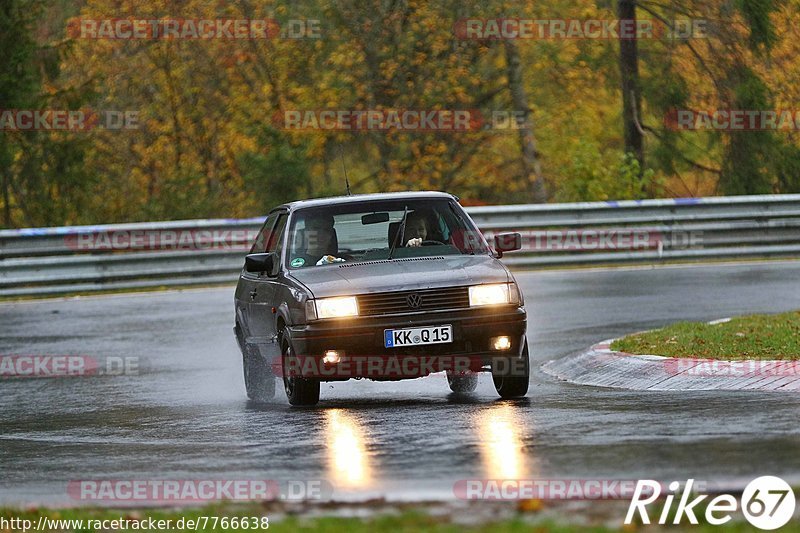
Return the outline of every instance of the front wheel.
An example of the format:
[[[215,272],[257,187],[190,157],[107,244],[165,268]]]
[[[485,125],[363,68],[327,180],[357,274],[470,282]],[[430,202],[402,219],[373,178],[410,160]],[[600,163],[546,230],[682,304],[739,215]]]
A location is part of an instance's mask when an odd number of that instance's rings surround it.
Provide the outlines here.
[[[504,399],[523,397],[528,391],[530,375],[530,366],[528,344],[526,339],[520,358],[496,359],[492,364],[492,375],[495,388],[498,394]]]
[[[308,379],[298,376],[288,375],[292,373],[286,369],[297,368],[289,362],[295,355],[290,339],[284,336],[281,343],[282,349],[282,365],[284,386],[289,403],[296,406],[308,406],[315,405],[319,402],[320,392],[320,381],[315,379]]]

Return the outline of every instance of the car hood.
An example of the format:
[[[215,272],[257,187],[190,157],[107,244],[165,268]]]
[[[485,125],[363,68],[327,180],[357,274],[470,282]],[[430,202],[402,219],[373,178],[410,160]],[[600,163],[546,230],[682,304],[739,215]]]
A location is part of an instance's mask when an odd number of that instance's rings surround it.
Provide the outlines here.
[[[497,260],[487,255],[476,256],[466,255],[452,256],[428,257],[330,265],[293,270],[290,275],[308,288],[315,298],[334,296],[405,290],[411,290],[510,281],[505,267]]]

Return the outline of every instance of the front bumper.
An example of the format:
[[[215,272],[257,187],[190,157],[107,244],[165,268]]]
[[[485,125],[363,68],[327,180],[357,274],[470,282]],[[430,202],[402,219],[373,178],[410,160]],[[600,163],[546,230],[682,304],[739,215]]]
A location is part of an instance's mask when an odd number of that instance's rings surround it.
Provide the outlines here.
[[[323,320],[288,328],[297,360],[290,371],[295,375],[332,381],[361,377],[379,380],[411,379],[441,370],[476,371],[496,358],[519,357],[524,346],[527,321],[525,307],[504,306],[442,311],[434,311],[386,316]],[[452,326],[453,340],[449,343],[408,347],[386,348],[384,344],[384,330],[447,324]],[[512,340],[509,350],[495,351],[490,350],[490,337],[506,336]],[[338,365],[324,364],[322,358],[329,349],[345,354]]]

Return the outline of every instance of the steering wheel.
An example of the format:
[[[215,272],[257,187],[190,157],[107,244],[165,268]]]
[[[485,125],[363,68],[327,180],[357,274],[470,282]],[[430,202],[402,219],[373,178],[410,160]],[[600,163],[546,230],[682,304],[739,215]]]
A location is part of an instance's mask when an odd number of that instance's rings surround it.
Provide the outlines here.
[[[445,243],[437,240],[423,240],[422,242],[422,246],[424,246],[445,245]]]

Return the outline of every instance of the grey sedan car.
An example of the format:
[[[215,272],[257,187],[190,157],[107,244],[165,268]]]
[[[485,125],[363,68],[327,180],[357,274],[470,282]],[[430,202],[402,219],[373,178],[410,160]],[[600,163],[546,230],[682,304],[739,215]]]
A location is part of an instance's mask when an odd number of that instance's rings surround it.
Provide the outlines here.
[[[525,396],[530,379],[524,298],[511,272],[498,260],[504,252],[520,249],[519,233],[497,235],[491,247],[453,195],[439,192],[411,192],[349,196],[299,201],[278,206],[270,212],[245,261],[235,294],[235,335],[242,353],[247,397],[259,402],[274,397],[276,381],[281,380],[291,405],[314,405],[320,400],[320,382],[353,379],[396,380],[418,378],[434,372],[445,372],[451,391],[467,394],[475,389],[479,372],[491,372],[496,390],[503,399]]]

